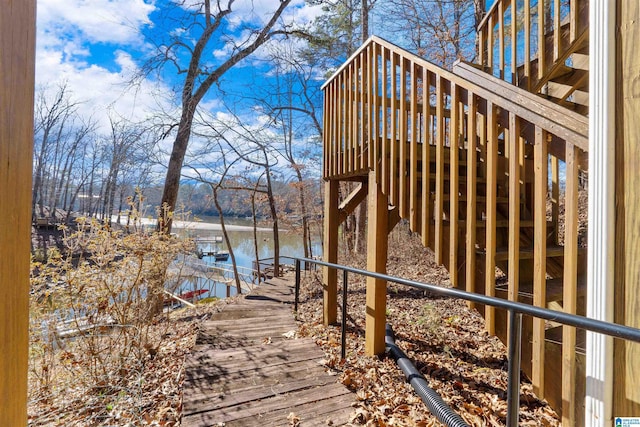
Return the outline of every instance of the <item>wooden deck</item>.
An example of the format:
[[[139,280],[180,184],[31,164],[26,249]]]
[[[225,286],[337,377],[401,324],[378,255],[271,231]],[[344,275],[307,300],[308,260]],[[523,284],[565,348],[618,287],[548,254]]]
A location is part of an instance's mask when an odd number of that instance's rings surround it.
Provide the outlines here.
[[[228,305],[210,321],[205,322],[193,352],[187,360],[183,404],[182,426],[289,426],[293,417],[299,418],[301,426],[334,425],[346,425],[352,410],[353,394],[337,381],[337,377],[329,375],[321,364],[324,354],[310,338],[288,338],[283,334],[292,335],[298,326],[292,315],[293,282],[280,279],[270,279],[242,300]]]

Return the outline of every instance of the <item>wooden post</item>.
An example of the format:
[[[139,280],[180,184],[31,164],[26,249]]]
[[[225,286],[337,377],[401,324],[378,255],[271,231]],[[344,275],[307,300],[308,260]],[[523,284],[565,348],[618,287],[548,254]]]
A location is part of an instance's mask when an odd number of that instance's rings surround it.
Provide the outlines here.
[[[33,144],[33,113],[35,58],[35,0],[11,0],[3,2],[0,17],[0,373],[0,426],[23,426],[27,424],[27,393],[29,302],[29,263],[30,259],[32,150]]]
[[[548,153],[547,132],[536,126],[535,131],[535,140],[534,155],[535,165],[534,176],[535,184],[534,193],[534,277],[533,288],[534,292],[533,301],[534,305],[540,307],[546,307],[546,269],[547,227],[546,208],[548,189]],[[545,335],[545,320],[536,318],[533,321],[532,380],[535,392],[539,397],[544,397]]]
[[[375,172],[369,172],[369,178],[368,217],[367,270],[382,273],[386,273],[388,222],[388,200],[375,181]],[[365,351],[367,355],[375,355],[384,352],[385,348],[386,294],[386,281],[368,277],[366,293],[366,318]]]
[[[338,258],[338,230],[339,222],[338,199],[338,191],[339,181],[335,180],[325,180],[324,199],[324,224],[323,261],[337,264]],[[337,320],[337,270],[326,267],[323,267],[323,319],[325,325],[334,324]]]
[[[637,125],[637,121],[640,114],[640,88],[638,84],[638,76],[640,72],[640,58],[637,54],[637,41],[640,36],[640,5],[636,2],[617,0],[617,21],[615,26],[618,44],[616,51],[619,55],[616,59],[616,133],[615,137],[616,155],[615,163],[616,177],[616,226],[615,239],[616,243],[615,304],[615,322],[638,328],[640,328],[640,264],[637,259],[640,252],[640,171],[637,166],[640,159],[640,132]],[[613,416],[640,416],[640,344],[615,340],[614,347]]]

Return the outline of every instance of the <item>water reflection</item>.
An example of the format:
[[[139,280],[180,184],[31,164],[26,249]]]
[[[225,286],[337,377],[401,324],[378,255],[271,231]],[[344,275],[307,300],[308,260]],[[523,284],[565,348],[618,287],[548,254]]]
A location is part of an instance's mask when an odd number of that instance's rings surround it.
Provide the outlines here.
[[[237,266],[252,269],[255,258],[254,232],[250,229],[228,231]],[[222,231],[192,227],[184,229],[173,229],[179,236],[205,239],[212,242],[200,244],[201,249],[205,251],[222,250],[227,250],[226,243],[219,244],[213,242],[217,236],[222,236]],[[279,232],[280,256],[304,256],[304,250],[302,239],[302,233],[287,231]],[[183,282],[177,292],[182,293],[204,288],[210,290],[209,296],[224,298],[227,294],[227,286],[210,280],[192,278]],[[256,233],[259,259],[273,257],[273,235],[271,231],[260,230]],[[232,270],[231,258],[224,262],[215,262],[214,257],[204,257],[202,261],[211,266],[219,266],[225,269]],[[252,227],[251,221],[239,219],[225,220],[225,224]],[[312,243],[312,256],[321,256],[321,247],[320,242],[316,241]],[[236,290],[233,284],[230,288],[230,295],[235,295]],[[207,224],[217,224],[216,220],[203,222]]]

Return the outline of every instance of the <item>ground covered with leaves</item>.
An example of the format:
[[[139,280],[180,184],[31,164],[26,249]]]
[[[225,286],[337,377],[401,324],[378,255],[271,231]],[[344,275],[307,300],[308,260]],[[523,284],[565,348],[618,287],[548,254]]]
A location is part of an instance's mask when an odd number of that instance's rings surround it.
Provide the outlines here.
[[[505,424],[506,414],[507,363],[506,348],[498,338],[491,336],[485,331],[483,318],[477,311],[469,309],[464,302],[427,294],[421,291],[392,284],[388,285],[387,319],[394,329],[397,343],[426,378],[430,386],[469,424],[475,426],[501,426]],[[347,312],[348,328],[346,361],[341,361],[341,331],[339,326],[322,326],[322,295],[320,277],[314,274],[305,276],[299,318],[304,322],[300,328],[300,335],[313,337],[326,353],[326,365],[339,376],[340,381],[356,393],[357,405],[352,421],[354,425],[387,426],[435,426],[440,425],[405,379],[403,374],[390,357],[367,357],[364,352],[365,306],[365,280],[354,275],[349,275]],[[444,286],[449,286],[447,271],[435,264],[432,252],[422,246],[417,236],[412,235],[407,228],[398,227],[389,237],[389,257],[387,267],[389,274],[422,282]],[[531,384],[523,377],[521,392],[520,425],[543,426],[559,426],[558,417],[549,406],[534,395]],[[341,253],[339,262],[363,269],[366,264],[364,256]]]
[[[195,343],[200,324],[231,301],[214,301],[191,308],[180,309],[157,319],[149,329],[149,340],[155,343],[155,348],[142,357],[135,369],[129,369],[117,386],[97,383],[90,386],[86,382],[91,378],[78,376],[78,361],[73,343],[68,343],[65,348],[53,352],[48,369],[51,376],[48,386],[44,386],[33,365],[30,377],[29,412],[29,426],[179,426],[182,412],[182,383],[184,379],[184,362]]]
[[[34,263],[31,315],[32,321],[29,382],[29,426],[179,426],[181,417],[185,359],[194,345],[200,324],[237,297],[153,316],[147,313],[149,298],[156,283],[166,283],[167,277],[159,275],[184,247],[165,239],[133,234],[124,237],[96,228],[76,234],[73,244],[82,246],[73,253],[91,253],[91,258],[50,256],[48,264]],[[395,332],[397,343],[446,402],[472,426],[504,426],[506,414],[507,361],[505,345],[485,332],[482,317],[462,302],[394,285],[388,285],[387,317]],[[312,337],[326,351],[325,366],[356,395],[352,425],[383,426],[431,426],[440,425],[406,381],[403,374],[391,358],[364,356],[364,334],[365,280],[352,274],[349,279],[347,359],[340,361],[340,327],[322,325],[322,295],[320,277],[312,272],[304,277],[299,313],[300,327],[297,335]],[[406,227],[398,226],[389,237],[388,274],[442,286],[449,286],[447,271],[435,264],[433,256]],[[533,394],[531,385],[525,380],[521,387],[520,425],[558,426],[558,418],[551,408]],[[86,331],[79,336],[61,340],[49,338],[70,322],[63,319],[71,319],[73,328]],[[339,262],[361,268],[365,268],[365,256],[341,253]],[[93,328],[83,330],[88,321]],[[108,328],[99,326],[108,320]]]

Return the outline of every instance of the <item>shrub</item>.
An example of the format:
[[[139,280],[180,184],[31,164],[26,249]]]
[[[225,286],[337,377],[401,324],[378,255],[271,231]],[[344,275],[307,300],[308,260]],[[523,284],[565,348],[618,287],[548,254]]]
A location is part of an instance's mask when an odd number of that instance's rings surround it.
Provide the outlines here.
[[[92,404],[92,417],[112,411],[118,399],[131,399],[140,394],[139,389],[145,365],[156,356],[162,332],[155,327],[163,313],[164,289],[167,282],[177,283],[176,277],[171,278],[171,263],[182,253],[193,251],[192,244],[160,233],[114,231],[92,219],[79,218],[76,231],[65,230],[65,252],[52,250],[46,262],[32,262],[30,357],[30,399],[48,402],[64,402],[66,393],[76,395],[79,388],[88,398],[84,404]]]

